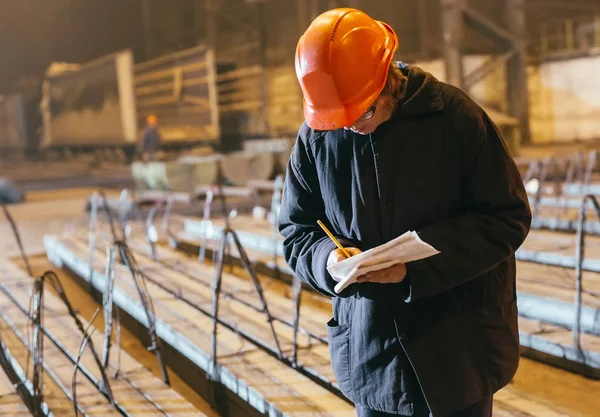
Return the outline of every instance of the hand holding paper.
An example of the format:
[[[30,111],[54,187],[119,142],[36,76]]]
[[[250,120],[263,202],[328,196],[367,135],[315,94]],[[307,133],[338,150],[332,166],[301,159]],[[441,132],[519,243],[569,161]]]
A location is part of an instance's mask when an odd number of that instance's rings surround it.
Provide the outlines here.
[[[426,258],[438,254],[440,252],[420,239],[416,232],[410,231],[397,238],[384,244],[327,267],[330,274],[338,283],[335,287],[336,293],[340,293],[343,289],[356,282],[357,278],[370,272],[377,271],[388,268],[399,263],[406,263]]]
[[[403,281],[406,277],[407,271],[406,264],[402,263],[398,263],[387,268],[380,270],[372,271],[364,275],[357,277],[356,282],[361,283],[368,282],[384,284],[399,283]]]

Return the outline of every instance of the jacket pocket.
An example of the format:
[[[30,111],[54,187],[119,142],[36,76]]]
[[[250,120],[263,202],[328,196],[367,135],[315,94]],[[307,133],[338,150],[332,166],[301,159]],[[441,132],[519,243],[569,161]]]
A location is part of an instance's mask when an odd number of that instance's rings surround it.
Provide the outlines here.
[[[489,394],[506,385],[514,375],[518,366],[520,353],[519,351],[518,318],[516,299],[506,304],[485,306],[475,310],[469,315],[472,331],[472,342],[478,353],[481,361],[482,371],[485,375],[484,386]]]
[[[331,319],[327,324],[327,329],[330,359],[333,371],[338,385],[343,394],[349,399],[353,401],[353,393],[350,375],[350,360],[349,325],[340,325],[335,319]]]

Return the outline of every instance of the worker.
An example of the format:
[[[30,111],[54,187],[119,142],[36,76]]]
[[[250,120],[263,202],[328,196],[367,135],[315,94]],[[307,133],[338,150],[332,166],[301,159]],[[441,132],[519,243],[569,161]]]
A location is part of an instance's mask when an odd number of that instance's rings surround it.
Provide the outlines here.
[[[157,153],[159,149],[161,142],[161,138],[158,129],[157,125],[158,121],[156,115],[149,115],[146,119],[146,127],[143,132],[142,144],[142,148],[143,156],[144,161],[155,161],[157,158]]]
[[[327,325],[331,363],[340,391],[356,405],[358,416],[491,416],[493,394],[510,381],[520,363],[515,282],[515,252],[530,231],[531,213],[520,174],[493,121],[468,95],[415,66],[393,61],[399,40],[391,27],[354,8],[332,9],[317,17],[299,40],[295,58],[297,76],[304,96],[304,121],[289,160],[278,226],[282,235],[285,260],[298,277],[319,292],[333,298],[333,317]],[[336,284],[326,267],[346,258],[317,223],[320,219],[352,256],[385,243],[411,230],[441,253],[426,259],[393,266],[364,275],[338,294],[334,289]]]

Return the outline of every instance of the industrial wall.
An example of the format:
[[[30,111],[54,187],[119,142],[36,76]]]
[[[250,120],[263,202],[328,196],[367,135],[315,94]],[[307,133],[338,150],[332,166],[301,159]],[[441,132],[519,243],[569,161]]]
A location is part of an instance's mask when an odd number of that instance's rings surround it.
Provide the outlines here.
[[[600,67],[600,55],[556,61],[550,61],[528,66],[528,81],[532,140],[533,144],[593,140],[600,138],[600,79],[598,75]],[[498,125],[513,124],[514,120],[495,110],[506,112],[505,91],[505,67],[498,67],[494,72],[469,90],[469,94],[483,106]],[[445,69],[443,60],[413,63],[432,73],[440,80],[445,81]],[[469,56],[464,59],[465,73],[468,73],[486,60],[487,56]]]
[[[529,73],[530,105],[532,137],[535,143],[562,142],[578,140],[587,140],[600,139],[600,55],[595,55],[559,61],[544,62],[538,67],[530,67]]]
[[[15,95],[0,96],[0,153],[6,152],[15,153],[20,153],[24,151],[27,146],[27,136],[24,101],[21,95],[17,94]]]

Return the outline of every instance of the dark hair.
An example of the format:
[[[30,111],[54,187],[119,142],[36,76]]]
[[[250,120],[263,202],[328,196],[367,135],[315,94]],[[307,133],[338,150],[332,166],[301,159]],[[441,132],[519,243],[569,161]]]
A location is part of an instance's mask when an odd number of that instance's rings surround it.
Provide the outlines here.
[[[407,78],[395,64],[391,62],[386,82],[386,83],[379,97],[384,101],[384,105],[390,109],[394,109],[402,98],[405,92]]]

